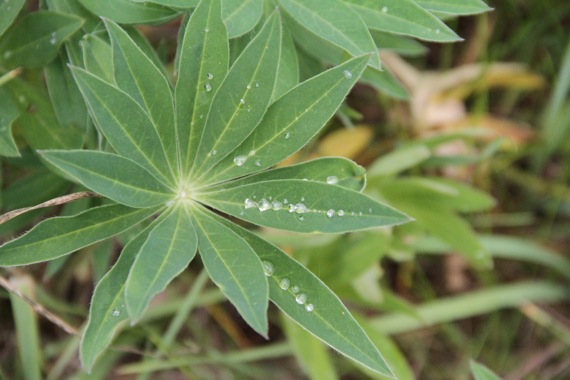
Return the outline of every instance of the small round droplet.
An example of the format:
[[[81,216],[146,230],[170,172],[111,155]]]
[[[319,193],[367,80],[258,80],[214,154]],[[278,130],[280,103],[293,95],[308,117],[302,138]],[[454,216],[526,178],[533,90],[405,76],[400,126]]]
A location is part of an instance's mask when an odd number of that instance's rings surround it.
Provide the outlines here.
[[[381,10],[382,10],[383,13],[387,13],[388,9],[388,7],[387,6],[383,6]]]
[[[275,210],[281,210],[283,208],[283,204],[281,202],[277,201],[273,201],[272,206],[274,211]]]
[[[247,156],[241,155],[237,156],[236,156],[233,161],[234,161],[234,164],[238,166],[243,166],[247,160]]]
[[[289,289],[290,285],[290,280],[287,278],[282,278],[279,283],[279,287],[283,290],[285,290]]]
[[[297,203],[295,206],[295,212],[299,214],[300,214],[304,213],[308,211],[306,206],[302,203]]]
[[[338,216],[344,216],[345,214],[344,210],[340,210],[337,212]]]
[[[311,303],[309,303],[305,305],[305,310],[308,312],[312,312],[314,309],[315,308],[313,304]]]
[[[54,32],[52,32],[50,36],[50,43],[51,45],[55,45],[56,43],[56,33]]]
[[[248,154],[250,157],[255,155],[256,153],[256,151],[254,150],[250,150]]]
[[[440,33],[440,29],[439,28],[435,30],[435,33],[438,34]]]
[[[212,79],[214,78],[214,75],[211,73],[207,73],[207,78],[211,80]]]
[[[301,293],[296,296],[295,301],[299,304],[305,304],[305,303],[307,300],[307,295],[305,293]]]
[[[113,317],[118,317],[120,315],[120,311],[117,309],[113,309],[112,313],[111,313]]]
[[[331,209],[329,209],[326,214],[328,214],[326,215],[330,218],[334,216],[335,214],[335,210]]]
[[[287,132],[285,135],[285,139],[287,139],[287,140],[291,137],[291,133]]]
[[[298,219],[300,220],[298,221],[302,221],[300,222],[304,221],[304,217],[302,216],[301,215]]]
[[[267,261],[262,261],[263,269],[266,276],[272,276],[275,270],[274,266],[271,262]]]
[[[246,87],[248,90],[251,89],[251,85],[248,84]]]
[[[260,167],[262,166],[260,160],[256,160],[255,162],[255,166]]]
[[[209,32],[209,28],[206,27],[204,30],[207,34]]]
[[[349,70],[344,70],[344,72],[343,73],[346,79],[351,79],[353,75],[351,71]]]
[[[338,184],[339,180],[338,177],[334,176],[328,176],[326,180],[326,183],[329,184],[334,185]]]
[[[296,285],[295,285],[291,287],[291,291],[292,293],[297,294],[300,290],[300,288]]]
[[[240,104],[243,105],[245,104],[245,99],[241,98],[240,100]]]
[[[213,155],[211,156],[215,156],[217,154],[217,150],[212,150],[211,154]]]
[[[264,211],[270,210],[272,208],[272,204],[264,198],[260,201],[259,207],[259,211],[263,212]]]
[[[210,92],[212,89],[212,85],[208,82],[206,82],[204,86],[204,88],[206,92]]]
[[[257,81],[255,84],[256,89],[257,88],[261,87],[260,86],[260,85]]]
[[[285,198],[283,201],[284,204],[288,204],[288,199]]]
[[[256,208],[258,207],[258,203],[254,201],[249,198],[246,198],[244,202],[244,207],[247,209]]]

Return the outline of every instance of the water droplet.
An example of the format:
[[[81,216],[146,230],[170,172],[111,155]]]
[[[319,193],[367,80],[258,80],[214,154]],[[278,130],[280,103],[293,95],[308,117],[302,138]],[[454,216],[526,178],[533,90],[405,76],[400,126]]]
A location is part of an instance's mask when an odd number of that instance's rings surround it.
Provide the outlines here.
[[[338,216],[344,216],[345,214],[344,210],[340,210],[337,212]]]
[[[439,28],[435,30],[435,33],[438,34],[440,33],[440,29]]]
[[[305,293],[301,293],[297,295],[295,299],[298,304],[304,304],[307,300],[307,295]]]
[[[338,177],[334,176],[328,176],[325,183],[333,185],[338,184],[339,180]]]
[[[302,196],[301,201],[305,201],[305,198],[303,197]],[[307,180],[306,178],[305,180]]]
[[[214,78],[214,75],[211,73],[207,73],[207,78],[211,80],[212,79]]]
[[[308,312],[312,312],[314,309],[315,308],[313,304],[311,303],[305,305],[305,310]]]
[[[117,309],[113,309],[112,314],[113,317],[118,317],[120,315],[120,311]]]
[[[299,221],[304,221],[304,218],[305,217],[301,216],[297,219],[299,219]]]
[[[259,207],[259,211],[263,212],[264,211],[270,210],[272,207],[271,203],[269,202],[264,198],[260,201]]]
[[[274,201],[272,204],[274,210],[281,210],[283,208],[283,204],[282,203],[278,201]]]
[[[260,167],[261,167],[261,163],[260,160],[256,160],[255,162],[255,166]]]
[[[368,211],[370,213],[372,213],[372,208],[369,208]]]
[[[287,278],[282,278],[279,283],[279,287],[283,290],[285,290],[289,289],[290,285],[290,280]]]
[[[330,218],[334,216],[335,212],[335,210],[331,209],[329,209],[326,214],[328,214],[326,215]]]
[[[258,207],[258,203],[254,201],[249,198],[246,198],[244,202],[244,207],[247,209],[253,208],[257,208]]]
[[[248,157],[243,155],[238,155],[240,156],[236,156],[233,161],[235,165],[240,166],[244,165],[247,160]]]
[[[18,98],[19,102],[23,104],[25,104],[27,101],[26,97],[22,95],[21,94]]]
[[[260,88],[258,87],[260,86],[258,82],[256,82],[255,85],[256,88]]]
[[[351,71],[349,70],[344,70],[344,72],[343,73],[346,79],[351,79],[353,75]]]
[[[242,97],[240,100],[240,104],[243,105],[245,104],[245,101]]]
[[[388,7],[387,6],[383,6],[381,10],[382,10],[383,13],[387,13],[388,9]]]
[[[209,32],[209,28],[206,27],[204,30],[207,34]]]
[[[291,287],[291,292],[295,294],[297,294],[300,290],[300,289],[297,285],[293,285],[295,286]]]
[[[285,135],[285,139],[289,139],[291,137],[291,133],[287,132]]]
[[[248,90],[251,89],[251,85],[248,84],[246,87]]]
[[[50,43],[51,45],[55,45],[56,43],[56,33],[54,32],[52,32],[50,36]]]
[[[204,86],[204,88],[206,92],[210,92],[212,89],[212,85],[208,82],[206,82]]]
[[[217,150],[212,150],[211,154],[214,156],[217,154]]]
[[[255,155],[256,153],[256,151],[254,150],[250,150],[250,152],[248,154],[250,157]]]
[[[284,204],[288,204],[288,199],[285,198],[283,201]]]
[[[201,119],[205,118],[204,117],[204,115],[202,114],[198,117]]]
[[[364,214],[361,212],[359,212],[359,216],[362,216]]]
[[[304,213],[308,211],[306,206],[302,203],[297,203],[295,206],[295,212],[299,214],[300,214]]]
[[[267,261],[262,261],[263,269],[266,276],[272,276],[275,270],[274,266],[271,262]]]

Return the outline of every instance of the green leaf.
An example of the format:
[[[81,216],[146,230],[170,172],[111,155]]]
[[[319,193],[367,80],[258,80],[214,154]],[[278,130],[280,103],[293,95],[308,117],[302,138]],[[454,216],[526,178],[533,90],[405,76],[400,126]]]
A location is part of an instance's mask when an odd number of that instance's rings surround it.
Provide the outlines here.
[[[83,54],[83,61],[86,71],[102,79],[106,82],[115,84],[115,81],[113,71],[112,49],[109,43],[105,41],[101,38],[94,34],[85,34],[81,41],[81,45]]]
[[[362,76],[361,81],[375,88],[375,89],[396,99],[404,100],[408,100],[409,96],[408,92],[404,87],[399,80],[398,80],[387,70],[380,71],[372,67],[367,67]]]
[[[177,164],[178,159],[174,115],[174,103],[172,91],[169,82],[162,72],[129,36],[126,32],[113,22],[106,20],[105,24],[110,35],[113,52],[113,69],[116,86],[124,91],[136,101],[148,114],[158,135],[161,140],[163,149],[174,172],[178,169]]]
[[[27,0],[13,0],[11,1],[3,1],[0,5],[0,38],[3,34],[14,21],[25,4]]]
[[[273,269],[272,274],[268,277],[270,298],[281,310],[302,327],[336,350],[359,363],[381,374],[391,376],[388,366],[376,348],[336,295],[320,280],[302,265],[276,247],[237,225],[226,222],[224,223],[242,236],[264,262],[269,263]]]
[[[19,152],[12,135],[12,123],[19,117],[20,113],[17,105],[12,98],[9,92],[4,88],[0,86],[0,156],[16,157],[21,156]]]
[[[75,16],[46,11],[37,11],[27,15],[17,24],[7,32],[0,42],[0,52],[4,52],[0,57],[0,63],[8,69],[19,66],[32,67],[41,67],[56,57],[59,47],[63,41],[79,29],[83,22],[81,18]]]
[[[201,138],[212,99],[227,74],[229,61],[229,50],[226,29],[221,17],[221,0],[213,0],[209,2],[203,1],[192,14],[184,32],[178,59],[178,77],[175,89],[176,117],[183,171],[187,173],[193,164]]]
[[[43,88],[34,86],[27,82],[17,78],[10,81],[6,86],[18,100],[20,108],[20,116],[17,122],[18,130],[30,146],[34,149],[71,149],[80,148],[83,144],[83,131],[77,128],[66,128],[59,125],[48,96],[45,92]]]
[[[418,165],[422,162],[431,157],[431,150],[422,144],[413,144],[415,145],[406,146],[384,155],[373,162],[369,167],[367,173],[369,177],[382,176],[389,176],[394,175]]]
[[[444,23],[432,14],[416,4],[413,0],[398,0],[397,2],[390,0],[344,0],[354,8],[366,23],[367,26],[371,29],[398,34],[409,35],[424,40],[439,42],[453,42],[463,40],[458,36]]]
[[[53,259],[69,254],[79,249],[115,235],[127,229],[152,215],[158,209],[135,209],[119,205],[110,205],[94,208],[71,217],[56,217],[45,220],[20,237],[6,243],[0,247],[0,266],[9,266],[26,265]]]
[[[490,7],[481,0],[414,0],[418,5],[430,11],[441,12],[441,13],[457,15],[471,15],[486,12],[492,10]]]
[[[166,203],[173,198],[173,192],[154,177],[146,170],[135,162],[117,155],[105,152],[82,150],[63,150],[61,151],[41,151],[40,153],[44,159],[91,190],[117,202],[132,207],[151,207]]]
[[[379,50],[387,50],[392,51],[404,56],[417,56],[425,54],[429,49],[414,39],[389,33],[374,30],[370,32]]]
[[[174,173],[170,172],[168,163],[159,137],[149,117],[134,99],[121,90],[85,71],[78,68],[73,68],[74,77],[89,107],[93,117],[98,126],[117,153],[138,163],[160,179],[168,183],[173,183]]]
[[[197,182],[207,174],[210,168],[229,154],[250,134],[260,121],[267,109],[273,92],[281,48],[281,26],[278,13],[273,13],[262,29],[250,43],[234,63],[213,99],[197,154],[200,160],[196,160],[192,171]]]
[[[83,367],[90,372],[97,357],[107,348],[120,324],[128,318],[124,297],[125,284],[132,265],[139,251],[146,241],[152,229],[162,220],[162,215],[140,233],[124,247],[119,258],[112,268],[101,280],[96,287],[91,302],[88,320],[82,337],[80,349],[80,356]]]
[[[500,380],[500,377],[498,376],[485,366],[477,362],[472,360],[471,363],[471,371],[475,380]]]
[[[303,26],[315,34],[327,40],[355,56],[370,53],[369,64],[380,69],[380,60],[374,43],[363,20],[351,7],[339,0],[279,0],[279,3],[284,10]]]
[[[64,128],[75,128],[85,130],[88,118],[87,109],[80,92],[69,70],[66,66],[67,57],[64,53],[44,67],[44,73],[52,105],[54,109],[59,125]]]
[[[307,180],[338,185],[351,190],[362,191],[366,183],[366,169],[348,159],[340,157],[324,157],[285,167],[275,169],[263,172],[239,179],[235,181],[223,183],[216,188],[238,187],[249,184],[274,180],[292,179]]]
[[[138,3],[152,3],[174,8],[189,9],[196,7],[200,1],[198,0],[130,0]]]
[[[154,227],[144,244],[139,251],[130,271],[125,287],[125,300],[128,313],[133,322],[138,321],[142,316],[154,296],[163,291],[170,282],[187,267],[196,254],[197,244],[197,235],[192,223],[192,219],[185,207],[179,206]]]
[[[233,38],[238,37],[252,30],[259,21],[263,13],[263,0],[223,0],[222,14],[224,22],[227,28],[229,38]]]
[[[237,309],[246,322],[257,332],[263,336],[267,336],[268,323],[267,319],[268,287],[263,265],[251,247],[237,234],[220,222],[221,218],[215,217],[211,214],[195,209],[195,225],[197,230],[199,251],[205,267],[213,281]]]
[[[230,189],[202,193],[195,196],[197,200],[224,212],[244,220],[263,226],[299,232],[322,232],[335,233],[352,231],[399,224],[409,221],[407,216],[360,193],[332,184],[299,180],[275,180],[273,181],[259,182]]]
[[[157,24],[166,22],[176,17],[178,13],[169,8],[154,4],[143,4],[129,0],[78,0],[82,5],[97,16],[105,17],[122,24]]]
[[[299,83],[299,68],[297,52],[293,39],[287,30],[283,30],[282,37],[281,53],[275,86],[271,99],[272,103],[293,88]]]
[[[270,106],[259,125],[249,137],[229,156],[222,161],[214,168],[213,173],[208,179],[209,183],[238,177],[268,168],[286,158],[300,149],[317,133],[334,114],[366,66],[367,56],[355,58],[339,66],[329,70],[298,85]]]

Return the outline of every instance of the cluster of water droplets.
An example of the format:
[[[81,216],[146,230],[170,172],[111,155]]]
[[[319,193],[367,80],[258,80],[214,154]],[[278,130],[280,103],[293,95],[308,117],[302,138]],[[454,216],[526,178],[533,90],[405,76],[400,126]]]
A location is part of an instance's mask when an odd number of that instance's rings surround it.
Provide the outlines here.
[[[288,277],[284,277],[279,280],[279,287],[284,291],[290,291],[295,298],[296,303],[300,305],[304,305],[304,309],[308,312],[314,311],[315,305],[311,303],[307,303],[308,297],[306,293],[302,292],[299,286],[295,285],[291,286],[291,281]],[[272,277],[275,273],[275,267],[271,262],[267,261],[262,261],[264,272],[267,277]]]
[[[249,155],[239,155],[235,157],[234,157],[233,161],[236,166],[242,166],[246,163],[249,158],[254,156],[256,153],[256,151],[252,150],[247,154]],[[261,161],[256,159],[255,164],[257,166],[261,166]]]

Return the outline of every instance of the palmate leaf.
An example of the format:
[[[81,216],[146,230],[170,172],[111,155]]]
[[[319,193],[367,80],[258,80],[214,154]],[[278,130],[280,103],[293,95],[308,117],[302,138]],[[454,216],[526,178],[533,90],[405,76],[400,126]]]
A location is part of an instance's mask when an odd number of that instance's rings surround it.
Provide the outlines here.
[[[401,224],[411,220],[407,216],[358,192],[346,189],[335,184],[300,180],[283,179],[253,183],[223,190],[205,191],[196,195],[198,200],[210,206],[241,219],[263,226],[299,232],[317,232],[338,233]]]
[[[196,254],[197,244],[197,238],[189,212],[183,207],[176,207],[151,231],[146,241],[139,251],[130,271],[125,287],[125,298],[128,314],[133,322],[138,321],[154,296],[165,289],[169,282],[185,269]]]
[[[191,176],[198,182],[208,174],[210,168],[229,154],[251,133],[260,121],[267,109],[274,89],[280,53],[281,39],[281,26],[279,14],[275,12],[266,22],[263,28],[248,45],[233,65],[214,96],[197,152],[197,157],[192,168]]]
[[[242,237],[270,270],[268,278],[270,300],[299,325],[336,350],[359,363],[383,375],[391,376],[391,371],[381,355],[362,329],[336,295],[318,278],[301,264],[276,247],[246,230],[225,220],[224,224]]]
[[[234,152],[219,163],[208,177],[205,183],[213,183],[253,173],[272,166],[296,152],[317,134],[338,108],[366,66],[367,57],[363,56],[352,59],[341,65],[327,71],[300,84],[284,95],[276,102],[270,106],[259,125],[253,132]]]
[[[268,324],[267,319],[268,287],[263,265],[251,247],[239,236],[224,224],[222,219],[211,213],[194,208],[195,225],[197,230],[199,251],[204,265],[212,280],[237,309],[246,322],[257,332],[263,336],[267,337]]]
[[[173,193],[169,188],[159,181],[146,170],[135,162],[114,154],[96,151],[81,150],[55,151],[40,151],[43,158],[88,188],[117,202],[132,207],[151,207],[166,203],[173,198]]]
[[[120,233],[147,218],[157,211],[157,208],[135,209],[120,205],[111,205],[93,208],[71,217],[59,217],[48,219],[40,223],[22,236],[6,243],[0,247],[0,266],[8,266],[25,265],[54,259],[71,253],[79,249]]]

